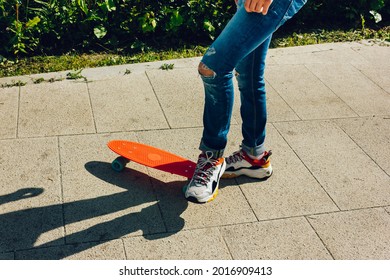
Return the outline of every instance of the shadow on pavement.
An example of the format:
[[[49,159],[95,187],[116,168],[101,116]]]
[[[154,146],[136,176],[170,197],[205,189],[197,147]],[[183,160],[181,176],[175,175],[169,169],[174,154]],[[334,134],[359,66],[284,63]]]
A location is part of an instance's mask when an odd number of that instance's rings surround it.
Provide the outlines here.
[[[188,202],[183,197],[181,191],[182,182],[172,182],[164,183],[135,170],[127,170],[121,173],[113,172],[109,163],[93,161],[85,164],[85,168],[89,173],[106,182],[125,190],[121,192],[83,200],[68,202],[61,204],[33,208],[16,211],[0,215],[0,253],[15,251],[15,259],[62,259],[89,249],[103,243],[141,230],[145,239],[154,239],[167,237],[181,230],[184,226],[185,222],[180,216],[188,206]],[[0,197],[0,205],[6,203],[23,199],[27,199],[42,194],[44,190],[40,188],[26,188]],[[132,207],[141,207],[146,204],[141,210],[135,210],[128,214],[119,215],[108,221],[104,220],[85,229],[86,220],[126,210]],[[74,223],[85,221],[83,230],[71,229]],[[56,232],[56,236],[62,237],[51,241],[48,232]],[[65,224],[66,232],[64,238],[63,228]]]

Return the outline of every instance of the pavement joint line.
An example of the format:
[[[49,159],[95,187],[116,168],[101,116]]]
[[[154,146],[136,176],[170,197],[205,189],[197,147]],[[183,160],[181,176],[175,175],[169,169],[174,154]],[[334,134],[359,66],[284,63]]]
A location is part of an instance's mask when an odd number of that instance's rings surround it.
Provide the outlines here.
[[[91,96],[91,92],[87,81],[86,86],[87,90],[89,99],[89,104],[91,111],[93,123],[94,124],[95,134],[96,134],[98,130],[97,131],[97,126],[95,116],[94,109]]]
[[[384,88],[372,79],[367,75],[360,69],[356,67],[356,65],[351,64],[354,68],[367,78],[369,80],[385,92],[389,94],[390,96],[390,92],[389,89],[386,89]]]
[[[265,82],[266,80],[268,84],[281,99],[288,107],[295,115],[300,120],[302,120],[301,116],[299,116],[299,115],[291,106],[283,97],[272,85],[270,81],[268,81],[265,77]]]
[[[253,207],[249,200],[245,194],[245,193],[242,189],[241,185],[239,183],[235,177],[234,180],[235,181],[237,186],[239,187],[240,191],[245,199],[245,200],[250,208],[257,221],[261,221],[260,220]]]
[[[347,107],[357,116],[359,116],[359,114],[347,103],[335,92],[324,82],[321,78],[311,71],[307,65],[308,64],[304,64],[305,69],[306,69],[315,77],[328,89]]]
[[[341,209],[338,204],[337,204],[333,198],[327,191],[318,179],[312,172],[310,169],[300,157],[290,144],[285,138],[279,130],[274,124],[273,126],[276,130],[278,133],[287,144],[291,150],[297,157],[299,159],[310,174],[315,180],[326,194],[328,197],[339,210],[341,210]]]
[[[339,125],[336,122],[332,121],[336,127],[337,127],[356,145],[368,158],[374,162],[376,166],[380,169],[387,175],[390,177],[390,174],[386,173],[388,172],[382,168],[380,164],[378,164],[376,160],[369,155],[364,149],[352,136],[348,134],[346,130],[345,130]]]
[[[18,86],[18,106],[17,110],[16,127],[16,139],[20,138],[19,137],[19,126],[20,114],[21,98],[21,86]]]
[[[305,216],[305,219],[306,221],[312,229],[326,250],[332,258],[334,261],[335,259],[335,258],[331,251],[325,243],[324,241],[319,234],[315,229],[311,223],[310,224],[309,218]]]
[[[160,100],[156,92],[155,87],[154,87],[152,82],[146,70],[145,72],[145,76],[146,76],[151,87],[158,103],[161,111],[162,112],[165,119],[166,123],[171,130],[172,128],[171,124],[170,124],[165,112],[162,105]]]
[[[66,245],[66,239],[67,233],[66,226],[65,209],[64,194],[63,175],[62,164],[61,147],[60,138],[58,135],[56,138],[57,142],[57,146],[59,170],[60,187],[61,193],[61,212],[63,227],[63,231],[64,235],[63,237],[63,241]]]

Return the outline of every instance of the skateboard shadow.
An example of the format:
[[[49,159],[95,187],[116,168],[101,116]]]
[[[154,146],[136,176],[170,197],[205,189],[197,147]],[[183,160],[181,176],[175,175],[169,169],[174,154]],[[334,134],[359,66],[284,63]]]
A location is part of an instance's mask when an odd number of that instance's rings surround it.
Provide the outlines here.
[[[86,170],[94,176],[124,190],[119,192],[87,199],[31,208],[7,213],[0,215],[0,253],[15,251],[15,259],[62,259],[79,253],[112,240],[121,238],[128,235],[133,236],[140,235],[149,240],[165,238],[178,232],[184,227],[185,221],[180,216],[188,206],[188,202],[183,198],[181,191],[182,182],[173,182],[165,183],[135,170],[127,170],[121,173],[113,172],[109,163],[92,161],[85,164]],[[26,188],[4,196],[0,196],[0,205],[6,203],[40,195],[45,191],[41,188]],[[88,227],[89,219],[102,217],[100,221]],[[52,240],[51,236],[62,236],[59,238]],[[75,258],[84,258],[82,254]],[[66,225],[66,232],[62,231]],[[109,213],[111,218],[106,218]]]

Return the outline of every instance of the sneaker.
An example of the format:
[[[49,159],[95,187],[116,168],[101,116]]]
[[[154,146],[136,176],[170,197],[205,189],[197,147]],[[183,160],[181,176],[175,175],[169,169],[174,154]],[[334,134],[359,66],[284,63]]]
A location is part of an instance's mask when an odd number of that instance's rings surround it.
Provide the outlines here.
[[[212,201],[216,197],[218,193],[219,180],[224,172],[226,165],[224,158],[215,159],[212,152],[207,152],[199,155],[197,165],[194,174],[192,178],[189,182],[183,189],[183,191],[187,200],[198,203],[204,203]]]
[[[264,152],[260,159],[253,159],[247,155],[245,151],[241,150],[231,155],[225,159],[226,163],[226,169],[224,174],[223,174],[222,178],[232,178],[244,175],[252,178],[263,179],[270,177],[272,174],[272,167],[269,158],[273,152],[269,151]]]

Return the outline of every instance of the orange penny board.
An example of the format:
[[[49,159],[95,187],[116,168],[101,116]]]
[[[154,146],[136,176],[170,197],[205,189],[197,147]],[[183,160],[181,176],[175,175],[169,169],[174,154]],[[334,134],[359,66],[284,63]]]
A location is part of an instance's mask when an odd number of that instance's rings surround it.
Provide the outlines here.
[[[115,140],[108,142],[108,146],[112,151],[129,160],[138,163],[142,165],[189,178],[191,178],[193,174],[195,169],[196,163],[189,160],[163,150],[154,147],[139,143],[135,142],[120,140]]]

